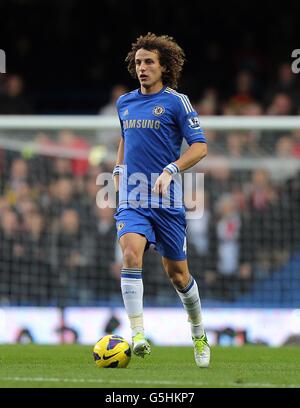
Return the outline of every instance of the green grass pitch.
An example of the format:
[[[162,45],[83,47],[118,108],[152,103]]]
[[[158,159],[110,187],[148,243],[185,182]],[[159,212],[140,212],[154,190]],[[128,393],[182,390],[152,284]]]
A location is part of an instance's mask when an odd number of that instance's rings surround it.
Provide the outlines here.
[[[55,346],[27,345],[0,345],[0,388],[79,388],[83,387],[112,388],[207,388],[211,387],[230,388],[279,388],[283,387],[294,388],[300,388],[300,347],[271,348],[262,346],[225,347],[213,347],[211,365],[208,369],[200,369],[195,366],[192,347],[153,347],[151,355],[143,359],[133,356],[128,367],[124,369],[105,369],[96,367],[92,357],[92,346],[69,345]]]

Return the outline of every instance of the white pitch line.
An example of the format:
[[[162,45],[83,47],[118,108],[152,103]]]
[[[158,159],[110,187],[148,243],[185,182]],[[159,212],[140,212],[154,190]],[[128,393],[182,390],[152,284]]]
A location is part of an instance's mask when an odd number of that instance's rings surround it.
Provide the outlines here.
[[[189,382],[177,381],[170,381],[164,380],[160,381],[142,380],[128,380],[98,379],[88,379],[60,378],[35,377],[0,377],[0,381],[30,382],[53,382],[76,383],[95,383],[102,384],[100,383],[111,384],[120,384],[120,382],[128,384],[142,384],[158,386],[161,385],[169,385],[184,386],[188,387],[190,385],[201,387],[202,386],[212,386],[212,383],[202,382],[197,382],[193,381]],[[221,387],[235,387],[239,388],[248,387],[276,388],[300,388],[300,384],[290,384],[286,385],[282,384],[258,383],[238,383],[240,384],[229,382],[231,383],[219,383],[218,386]]]

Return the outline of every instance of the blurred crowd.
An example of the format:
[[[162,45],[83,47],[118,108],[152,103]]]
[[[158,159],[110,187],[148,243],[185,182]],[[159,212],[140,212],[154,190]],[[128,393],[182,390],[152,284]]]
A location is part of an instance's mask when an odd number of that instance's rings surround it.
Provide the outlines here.
[[[204,214],[200,219],[189,221],[188,234],[190,245],[190,256],[192,268],[197,272],[197,276],[201,283],[204,298],[214,298],[231,301],[250,290],[255,282],[269,277],[287,263],[291,255],[300,249],[299,241],[300,215],[300,170],[283,182],[274,182],[271,177],[271,173],[261,168],[250,170],[236,170],[224,167],[207,169],[205,176]]]
[[[272,115],[298,115],[300,112],[300,96],[299,79],[297,75],[291,71],[291,63],[282,63],[277,68],[276,76],[268,81],[261,83],[255,75],[249,70],[244,69],[239,71],[236,75],[233,83],[228,91],[223,94],[221,99],[216,89],[212,87],[203,90],[202,94],[199,99],[194,99],[194,106],[199,115],[235,115],[249,116]]]
[[[108,295],[118,290],[115,273],[119,270],[114,264],[115,260],[116,240],[113,218],[114,209],[99,209],[96,204],[96,195],[99,189],[96,183],[96,178],[101,172],[111,170],[102,166],[90,166],[87,159],[71,159],[30,154],[27,150],[25,155],[5,150],[0,150],[0,183],[1,187],[0,200],[0,246],[1,302],[22,303],[62,304],[66,301],[82,304],[108,299]],[[43,149],[55,145],[63,149],[76,147],[80,151],[90,147],[85,139],[77,137],[70,131],[61,131],[55,143],[49,140],[45,134],[40,134],[36,137]]]
[[[263,82],[254,71],[248,68],[243,68],[237,71],[233,81],[229,81],[229,85],[221,87],[212,81],[208,85],[197,86],[189,96],[195,109],[200,116],[213,115],[255,116],[266,115],[300,115],[300,84],[299,75],[292,72],[291,62],[283,62],[273,71],[274,75]],[[28,91],[24,80],[20,74],[8,74],[0,76],[0,114],[27,114],[40,113],[39,108]],[[129,91],[128,85],[122,84],[117,84],[112,87],[107,103],[99,107],[99,113],[103,115],[116,115],[115,102],[119,96]],[[89,113],[95,113],[92,107]]]
[[[60,130],[54,139],[45,133],[35,134],[35,150],[14,151],[0,148],[0,303],[5,304],[23,304],[88,305],[111,301],[120,302],[119,279],[122,259],[116,237],[113,208],[100,209],[95,202],[100,188],[96,183],[97,176],[104,172],[112,172],[114,162],[109,160],[91,160],[93,148],[87,137],[80,136],[71,130]],[[218,159],[217,163],[212,164],[208,161],[195,167],[196,171],[205,172],[204,194],[199,186],[193,186],[194,191],[198,190],[205,209],[202,216],[188,221],[188,254],[191,270],[199,282],[203,298],[233,301],[240,295],[249,291],[255,281],[269,276],[288,261],[290,255],[300,248],[300,174],[299,169],[282,177],[282,172],[277,160],[274,168],[268,170],[257,165],[253,156],[254,165],[249,168],[235,168],[230,165],[227,154],[214,153],[214,140],[210,144],[212,158]],[[145,283],[145,303],[165,305],[177,302],[173,290],[164,274],[158,254],[151,248],[145,255],[144,275]],[[86,153],[86,157],[64,157],[66,151]],[[46,155],[55,146],[57,154]],[[286,135],[279,138],[281,144]]]

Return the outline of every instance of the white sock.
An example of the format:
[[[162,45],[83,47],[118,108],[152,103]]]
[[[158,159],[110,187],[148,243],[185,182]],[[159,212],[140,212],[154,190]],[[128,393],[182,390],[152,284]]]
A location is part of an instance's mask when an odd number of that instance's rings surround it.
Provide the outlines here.
[[[134,268],[123,268],[121,272],[121,288],[123,300],[126,312],[129,318],[133,337],[139,332],[144,333],[143,320],[143,290],[142,269]]]
[[[193,277],[191,276],[189,281],[186,287],[182,289],[175,288],[179,296],[188,315],[191,324],[191,328],[192,336],[201,337],[204,333],[204,329],[202,319],[201,305],[198,288],[197,284]]]

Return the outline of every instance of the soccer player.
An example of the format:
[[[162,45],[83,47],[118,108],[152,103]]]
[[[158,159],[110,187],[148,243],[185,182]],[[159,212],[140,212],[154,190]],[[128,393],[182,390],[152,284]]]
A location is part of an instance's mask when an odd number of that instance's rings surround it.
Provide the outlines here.
[[[170,200],[170,206],[163,205],[163,197],[174,195],[176,178],[180,172],[187,170],[207,155],[206,139],[200,126],[197,115],[187,96],[175,91],[185,59],[184,52],[172,38],[166,35],[158,36],[152,33],[137,38],[126,58],[130,74],[140,82],[139,88],[120,97],[116,103],[121,126],[122,136],[119,145],[116,164],[113,174],[115,187],[119,197],[119,206],[115,216],[118,236],[123,255],[123,267],[121,273],[121,288],[125,309],[128,315],[132,331],[133,351],[136,355],[143,357],[150,352],[150,346],[144,335],[143,310],[143,291],[142,268],[144,251],[153,243],[162,257],[163,266],[183,304],[190,322],[196,364],[200,367],[208,367],[210,360],[210,349],[203,325],[201,306],[197,284],[189,272],[186,254],[186,228],[185,209],[183,203],[179,206],[176,197]],[[128,198],[136,186],[128,180],[136,175],[143,175],[140,184],[144,194],[138,205]],[[180,149],[184,137],[190,147],[180,156]]]

